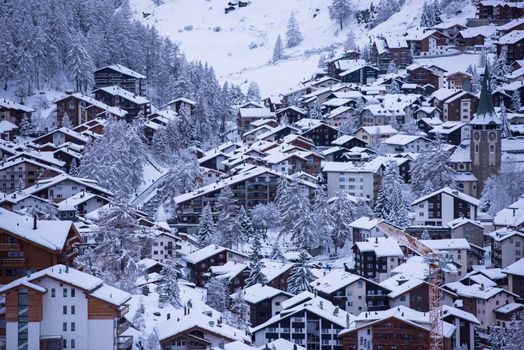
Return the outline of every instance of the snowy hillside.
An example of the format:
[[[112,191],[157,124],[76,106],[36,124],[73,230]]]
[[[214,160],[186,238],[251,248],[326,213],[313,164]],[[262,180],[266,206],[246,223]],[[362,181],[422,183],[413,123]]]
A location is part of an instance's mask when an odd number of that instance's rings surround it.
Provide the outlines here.
[[[155,6],[151,0],[131,0],[136,18],[146,24],[155,26],[160,33],[169,37],[178,43],[189,59],[206,61],[213,66],[219,79],[241,84],[251,80],[257,81],[264,95],[281,92],[296,85],[298,81],[309,78],[309,74],[315,70],[322,52],[326,53],[340,46],[345,40],[348,32],[352,30],[356,38],[357,45],[362,46],[368,41],[369,36],[388,32],[401,35],[409,28],[418,25],[420,12],[424,2],[420,0],[406,0],[401,10],[384,23],[371,30],[363,29],[353,18],[341,32],[338,25],[329,19],[328,6],[332,1],[324,0],[254,0],[246,7],[237,9],[227,14],[223,11],[228,1],[222,0],[165,0],[163,5]],[[270,64],[275,41],[279,33],[284,39],[290,12],[294,12],[305,40],[297,47],[285,50],[285,54],[289,58],[276,64]],[[472,17],[475,11],[473,5],[466,5],[459,16],[451,18],[464,24],[466,17]],[[354,1],[356,9],[366,9],[372,0]],[[144,18],[144,13],[150,15]]]

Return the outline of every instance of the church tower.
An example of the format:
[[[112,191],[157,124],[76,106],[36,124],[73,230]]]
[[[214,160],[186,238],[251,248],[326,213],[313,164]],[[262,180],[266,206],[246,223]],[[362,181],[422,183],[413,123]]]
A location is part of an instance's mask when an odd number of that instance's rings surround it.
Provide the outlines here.
[[[486,67],[482,84],[480,99],[476,115],[471,122],[470,154],[472,163],[472,171],[478,181],[478,187],[477,192],[480,197],[486,181],[489,177],[498,173],[501,166],[501,147],[502,123],[499,117],[495,113],[492,100],[491,90],[489,86],[489,73]]]

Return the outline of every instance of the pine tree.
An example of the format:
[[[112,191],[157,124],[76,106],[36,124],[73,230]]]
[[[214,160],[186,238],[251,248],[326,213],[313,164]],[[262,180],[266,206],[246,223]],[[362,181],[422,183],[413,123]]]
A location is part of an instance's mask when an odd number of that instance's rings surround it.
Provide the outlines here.
[[[324,184],[319,184],[315,193],[315,200],[312,209],[312,215],[313,219],[316,224],[316,230],[320,241],[320,245],[327,248],[333,245],[331,238],[331,233],[333,226],[333,218],[331,209],[328,203],[328,199],[327,190]]]
[[[246,102],[259,102],[261,99],[260,94],[260,90],[258,85],[256,82],[252,81],[249,86],[247,91],[246,98]]]
[[[273,244],[272,249],[270,256],[272,260],[280,261],[285,262],[286,260],[285,256],[283,254],[280,249],[278,244],[278,240]]]
[[[486,66],[487,62],[487,53],[485,48],[483,48],[479,56],[479,62],[478,64],[480,68],[482,68]]]
[[[503,83],[507,81],[507,75],[511,73],[512,69],[507,63],[507,52],[504,48],[493,62],[492,66],[492,70],[490,72],[497,81]]]
[[[428,228],[424,228],[423,232],[421,234],[421,239],[424,240],[430,240],[431,238],[431,237],[427,229]]]
[[[408,215],[410,211],[410,205],[404,197],[402,187],[402,180],[398,172],[398,166],[394,161],[387,163],[386,167],[378,195],[377,204],[375,208],[375,213],[377,217],[382,218],[393,224],[403,228],[407,227],[409,224],[409,220]]]
[[[519,112],[521,108],[522,105],[519,91],[518,89],[513,92],[511,100],[511,110],[514,112]]]
[[[298,197],[296,198],[297,202],[297,211],[296,213],[297,217],[293,224],[290,238],[296,247],[303,249],[310,250],[318,248],[321,244],[323,239],[327,239],[329,237],[321,237],[314,218],[312,214],[311,206],[307,195],[303,189],[300,189]]]
[[[74,177],[78,177],[78,168],[76,158],[73,158],[71,162],[71,164],[69,170],[69,175]]]
[[[249,322],[246,318],[249,311],[249,306],[244,299],[242,289],[238,289],[235,293],[231,301],[229,308],[229,312],[225,312],[225,320],[226,324],[238,329],[243,330],[247,330],[249,326]]]
[[[350,0],[332,0],[332,4],[328,7],[330,19],[339,23],[340,27],[342,31],[344,22],[350,18],[353,14],[353,6]]]
[[[209,280],[206,286],[207,288],[207,295],[206,304],[216,310],[220,312],[224,312],[227,308],[227,299],[228,297],[227,292],[227,288],[226,284],[223,280],[219,280],[212,276]]]
[[[29,116],[25,113],[24,113],[19,129],[20,136],[24,137],[28,137],[29,135],[33,130],[33,128],[31,120]]]
[[[353,51],[357,49],[357,44],[356,46],[355,37],[353,31],[349,31],[348,36],[347,34],[346,40],[344,44],[344,50],[347,51]]]
[[[162,280],[158,286],[157,290],[159,297],[162,301],[166,302],[176,308],[180,308],[182,304],[180,300],[180,292],[178,284],[178,280],[177,276],[178,272],[174,265],[174,262],[170,261],[166,261],[161,271]]]
[[[427,186],[428,181],[431,185],[431,188],[436,190],[447,186],[453,188],[455,187],[455,179],[454,181],[455,172],[448,164],[448,155],[444,148],[444,144],[441,138],[437,137],[429,146],[428,148],[422,151],[420,156],[413,162],[413,166],[411,180],[411,189],[417,194],[422,194]]]
[[[68,129],[73,129],[73,127],[74,127],[70,117],[67,113],[63,113],[65,114],[62,117],[61,126]]]
[[[492,346],[497,349],[504,350],[517,350],[521,349],[524,342],[524,313],[520,312],[518,315],[514,314],[513,315],[510,322],[508,327],[498,326],[493,325],[489,327],[489,341]]]
[[[304,251],[301,251],[298,263],[295,264],[291,270],[291,272],[287,282],[288,282],[288,286],[287,290],[288,292],[296,295],[302,292],[307,291],[311,292],[312,290],[310,283],[316,279],[310,270],[307,264],[308,256]]]
[[[274,63],[280,60],[284,57],[282,40],[280,35],[279,34],[276,40],[273,52],[272,62]]]
[[[375,27],[384,22],[388,20],[392,15],[400,10],[399,3],[395,0],[381,0],[377,6],[377,11],[374,17],[373,26]]]
[[[299,45],[303,40],[303,37],[300,31],[299,25],[297,21],[293,12],[292,12],[290,16],[288,21],[288,25],[286,35],[286,46],[289,48],[295,47]]]
[[[21,176],[18,181],[17,186],[17,190],[18,192],[22,192],[25,187],[25,182],[23,177]]]
[[[222,245],[226,247],[230,248],[235,244],[240,244],[245,242],[245,236],[243,235],[242,228],[238,219],[238,215],[239,210],[237,205],[235,205],[234,195],[229,186],[222,189],[218,197],[216,208],[218,211],[216,229]]]
[[[199,246],[202,248],[207,246],[211,244],[218,244],[219,242],[216,232],[215,224],[213,219],[211,207],[207,203],[202,212],[200,218],[198,230],[197,234],[198,238]]]
[[[76,91],[87,91],[89,85],[93,82],[93,78],[92,74],[94,70],[94,65],[91,57],[86,48],[86,40],[80,32],[74,36],[68,51],[68,54],[66,58],[66,62],[71,75],[76,82]]]
[[[493,176],[489,177],[486,182],[481,194],[481,206],[482,210],[493,216],[498,212],[512,203],[519,199],[520,194],[524,193],[524,173],[520,171],[515,165],[504,168],[505,171]]]
[[[358,218],[354,214],[353,206],[346,193],[340,191],[331,205],[331,210],[333,218],[333,227],[331,233],[331,238],[334,244],[336,254],[339,247],[343,247],[347,240],[352,238],[351,235],[352,230],[350,226],[351,223]]]
[[[401,92],[399,85],[397,80],[393,80],[391,84],[388,87],[388,93],[391,94],[400,94]]]
[[[144,305],[143,298],[141,295],[140,297],[137,310],[133,318],[133,320],[132,324],[135,329],[140,332],[143,333],[145,329],[145,321],[144,317],[145,311]]]
[[[510,128],[510,124],[508,120],[507,113],[504,102],[502,101],[500,108],[500,110],[499,115],[502,122],[502,136],[503,138],[507,138],[512,136],[512,133]]]
[[[398,67],[396,65],[394,60],[391,60],[389,64],[387,69],[387,73],[398,73]]]
[[[261,251],[262,247],[260,237],[257,235],[255,235],[252,247],[252,252],[250,255],[250,274],[246,281],[246,287],[254,285],[258,283],[263,284],[263,285],[268,283],[267,277],[265,275],[262,270],[265,266],[264,262],[260,259],[262,258]]]
[[[244,206],[241,206],[239,212],[238,218],[239,224],[241,228],[242,236],[243,236],[242,241],[245,241],[255,236],[255,230],[252,223],[251,219],[246,211]]]

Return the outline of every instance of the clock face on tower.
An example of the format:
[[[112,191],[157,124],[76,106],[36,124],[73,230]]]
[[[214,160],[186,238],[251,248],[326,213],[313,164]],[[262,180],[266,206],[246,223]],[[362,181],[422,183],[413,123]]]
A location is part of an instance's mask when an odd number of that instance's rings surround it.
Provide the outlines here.
[[[495,132],[491,132],[490,134],[489,132],[489,139],[492,141],[496,139],[496,134]]]
[[[474,135],[473,134],[475,140],[479,140],[480,136],[479,132],[475,132]]]

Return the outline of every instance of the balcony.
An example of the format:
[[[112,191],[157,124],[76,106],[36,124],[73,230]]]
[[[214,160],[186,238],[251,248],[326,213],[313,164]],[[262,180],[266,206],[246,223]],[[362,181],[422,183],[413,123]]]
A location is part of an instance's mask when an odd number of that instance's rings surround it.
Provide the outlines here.
[[[129,327],[130,326],[128,321],[124,319],[123,321],[119,321],[117,325],[117,334],[119,334],[119,335],[126,331]]]
[[[120,350],[126,350],[131,349],[131,348],[133,344],[133,337],[131,336],[119,336],[117,342],[117,349]]]
[[[20,249],[20,244],[18,243],[0,243],[0,251],[4,252],[5,251],[19,251]]]
[[[129,312],[129,305],[125,304],[127,305],[122,305],[118,310],[118,318],[120,318],[122,317]]]
[[[3,258],[1,262],[2,266],[9,267],[25,267],[25,258],[21,257],[22,258]]]

